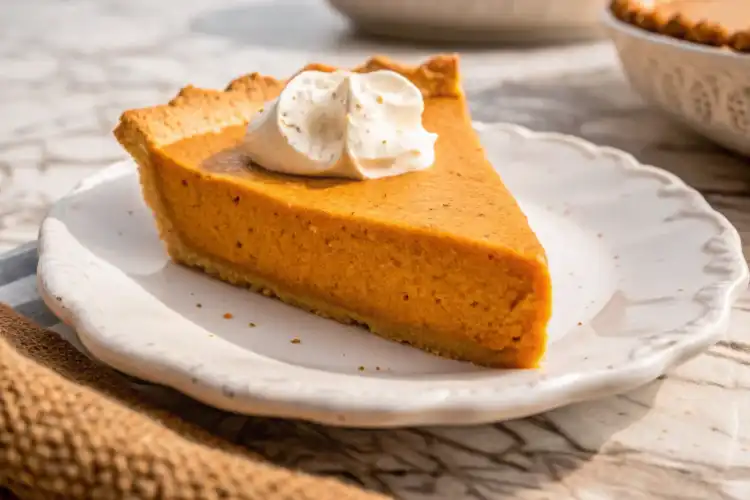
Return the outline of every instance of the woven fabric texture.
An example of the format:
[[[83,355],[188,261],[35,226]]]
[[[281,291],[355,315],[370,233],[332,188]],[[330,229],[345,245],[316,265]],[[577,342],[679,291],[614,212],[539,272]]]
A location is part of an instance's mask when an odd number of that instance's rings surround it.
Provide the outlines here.
[[[246,451],[139,400],[138,394],[121,375],[88,359],[56,334],[43,329],[0,304],[0,498],[13,498],[9,492],[22,499],[140,499],[377,500],[385,497],[346,485],[332,479],[320,478],[277,467]]]

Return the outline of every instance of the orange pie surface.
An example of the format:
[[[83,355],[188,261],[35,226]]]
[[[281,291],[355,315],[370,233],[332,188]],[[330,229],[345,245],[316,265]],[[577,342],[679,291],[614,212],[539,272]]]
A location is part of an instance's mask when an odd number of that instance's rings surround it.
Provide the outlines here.
[[[443,356],[493,367],[535,367],[546,348],[546,326],[551,312],[551,285],[545,252],[515,200],[487,160],[469,118],[455,56],[437,56],[419,67],[403,66],[381,57],[372,59],[354,71],[393,70],[409,78],[424,94],[423,127],[438,134],[435,164],[426,170],[374,180],[358,181],[296,177],[272,173],[249,163],[237,149],[249,120],[269,100],[277,96],[285,82],[255,74],[238,79],[223,92],[186,87],[169,105],[125,112],[114,134],[137,162],[145,199],[153,213],[171,259],[335,320],[366,326],[374,333]],[[334,70],[324,65],[310,65],[317,70]]]

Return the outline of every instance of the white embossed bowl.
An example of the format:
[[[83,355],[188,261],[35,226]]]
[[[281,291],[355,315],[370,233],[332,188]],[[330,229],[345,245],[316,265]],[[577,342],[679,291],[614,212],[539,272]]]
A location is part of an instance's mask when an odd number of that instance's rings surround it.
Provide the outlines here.
[[[621,21],[606,8],[603,20],[616,47],[624,70],[631,84],[642,97],[704,136],[725,147],[741,154],[750,156],[750,55],[688,42],[649,32]]]
[[[530,42],[551,41],[597,37],[602,34],[597,18],[606,0],[328,0],[329,4],[363,30],[377,34],[417,39],[468,42],[488,42],[493,41]]]

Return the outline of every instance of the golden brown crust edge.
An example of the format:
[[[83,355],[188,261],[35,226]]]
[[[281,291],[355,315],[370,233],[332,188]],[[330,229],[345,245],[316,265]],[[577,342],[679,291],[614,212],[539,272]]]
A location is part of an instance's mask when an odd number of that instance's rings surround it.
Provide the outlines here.
[[[646,5],[640,0],[611,0],[610,8],[615,17],[626,23],[636,26],[648,31],[699,44],[717,47],[724,47],[742,53],[750,53],[750,29],[733,32],[728,30],[718,23],[705,19],[692,19],[680,14],[667,15],[659,9],[659,2],[652,5]]]
[[[228,126],[245,124],[261,103],[277,96],[285,84],[284,80],[253,73],[233,80],[224,91],[197,88],[190,86],[183,88],[175,98],[165,105],[125,111],[114,133],[118,140],[127,148],[134,141],[123,138],[137,139],[143,144],[158,148],[188,137],[211,132]],[[373,57],[362,65],[352,70],[356,72],[369,72],[386,69],[399,73],[414,83],[422,92],[425,98],[462,96],[457,55],[438,55],[419,65],[403,65],[382,56]],[[335,71],[334,67],[322,64],[310,64],[301,70]]]

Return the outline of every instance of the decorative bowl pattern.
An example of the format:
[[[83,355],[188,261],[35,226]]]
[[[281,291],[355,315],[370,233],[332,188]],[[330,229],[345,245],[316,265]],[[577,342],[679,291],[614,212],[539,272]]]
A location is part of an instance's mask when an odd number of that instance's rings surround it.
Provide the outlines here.
[[[620,21],[607,9],[603,17],[609,33],[617,49],[624,71],[632,85],[644,98],[702,135],[725,147],[741,154],[750,156],[750,55],[738,53],[684,41],[649,32]]]

